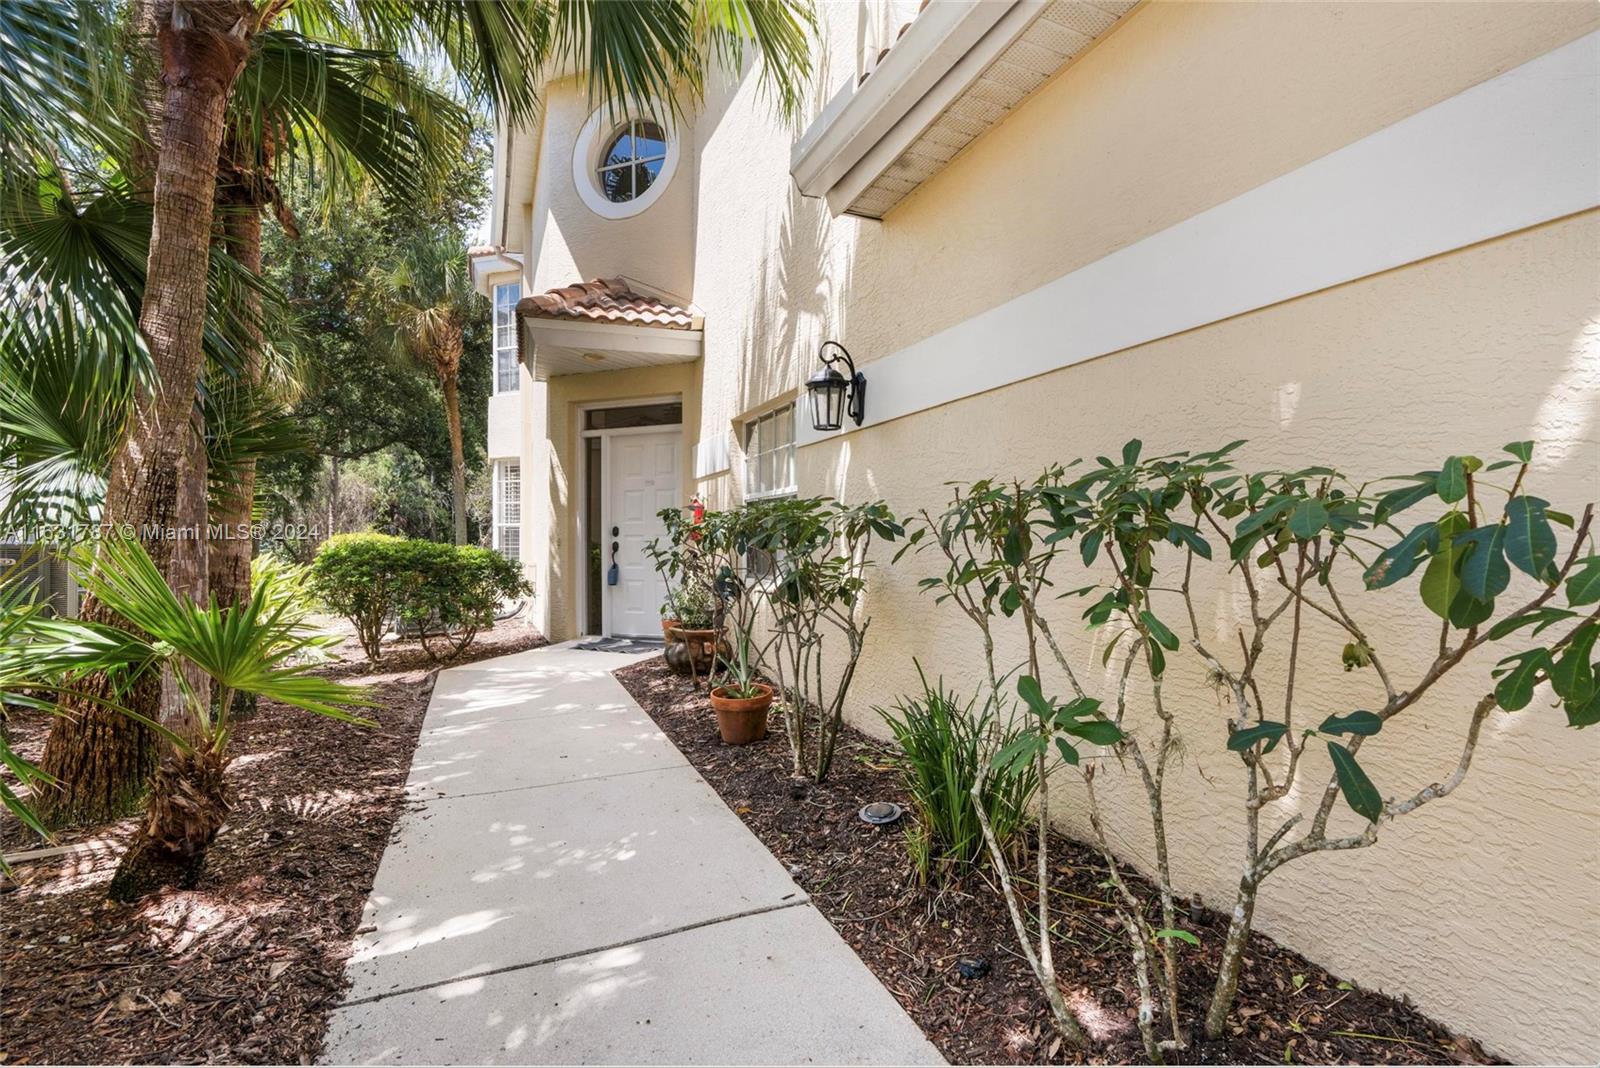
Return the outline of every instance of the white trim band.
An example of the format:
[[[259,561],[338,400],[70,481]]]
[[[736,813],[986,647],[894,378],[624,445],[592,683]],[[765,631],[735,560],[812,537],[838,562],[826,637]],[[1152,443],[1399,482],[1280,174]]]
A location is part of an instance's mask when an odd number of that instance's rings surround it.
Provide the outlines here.
[[[1339,150],[919,342],[861,366],[868,381],[867,427],[1595,207],[1600,201],[1600,32],[1595,32],[1384,128]],[[803,446],[827,438],[802,420],[796,442]]]

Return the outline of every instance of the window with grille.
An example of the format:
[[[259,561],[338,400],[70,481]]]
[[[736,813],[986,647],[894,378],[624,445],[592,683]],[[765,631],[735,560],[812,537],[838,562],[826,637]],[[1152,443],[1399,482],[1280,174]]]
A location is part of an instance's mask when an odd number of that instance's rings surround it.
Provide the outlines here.
[[[614,132],[601,156],[597,176],[601,193],[608,201],[620,203],[640,197],[658,178],[668,155],[667,137],[661,125],[646,119],[628,121]]]
[[[502,460],[495,463],[493,514],[493,535],[494,547],[509,559],[520,561],[521,492],[520,462],[515,460]]]
[[[795,492],[795,406],[791,403],[746,422],[744,429],[744,448],[745,462],[744,495],[747,500],[787,495]]]
[[[494,287],[493,331],[494,345],[495,393],[515,392],[520,388],[520,370],[517,352],[516,306],[521,296],[521,283],[509,283]]]
[[[796,491],[795,478],[795,405],[791,403],[746,422],[744,429],[744,487],[746,500],[770,499],[793,495]],[[769,552],[751,547],[747,554],[746,566],[751,576],[758,581],[765,581],[774,571],[775,561]]]

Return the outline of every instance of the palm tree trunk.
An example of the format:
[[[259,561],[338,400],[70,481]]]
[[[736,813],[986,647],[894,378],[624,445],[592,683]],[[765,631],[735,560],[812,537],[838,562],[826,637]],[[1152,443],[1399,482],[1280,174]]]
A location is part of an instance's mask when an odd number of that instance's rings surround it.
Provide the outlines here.
[[[242,0],[192,5],[160,0],[156,15],[164,91],[161,138],[154,192],[154,218],[140,328],[149,346],[158,386],[137,396],[126,435],[112,464],[102,517],[107,528],[130,527],[165,573],[171,561],[172,540],[166,536],[178,523],[179,488],[185,478],[190,420],[203,359],[202,342],[217,160],[230,92],[247,55],[252,9]],[[97,675],[83,681],[84,695],[63,702],[67,715],[55,719],[40,766],[61,784],[41,797],[40,809],[55,823],[101,821],[122,815],[137,801],[156,760],[152,733],[103,705],[112,690],[108,679]],[[159,680],[153,678],[118,699],[147,716],[157,717],[161,701]],[[91,599],[82,610],[87,619],[106,621],[111,617]]]
[[[440,376],[445,400],[451,453],[452,508],[454,524],[454,543],[461,546],[467,544],[467,519],[466,515],[464,457],[458,387],[461,340],[458,332],[454,341],[455,358],[448,363],[450,370]]]
[[[232,805],[225,777],[227,758],[209,747],[190,752],[168,750],[154,776],[151,800],[134,842],[123,857],[107,891],[112,900],[128,903],[164,887],[194,888],[203,872],[208,848],[220,830]]]
[[[204,419],[196,410],[191,416],[175,511],[175,520],[178,536],[171,546],[171,557],[164,572],[169,584],[179,597],[205,604],[208,592],[208,531],[207,464]],[[183,736],[195,736],[198,723],[170,664],[163,668],[160,723]],[[210,689],[210,679],[196,667],[184,666],[186,681],[194,693],[207,694]]]
[[[210,589],[222,606],[248,603],[251,586],[251,562],[254,552],[253,539],[240,533],[248,530],[254,503],[256,472],[255,459],[249,458],[237,463],[238,477],[218,503],[216,518],[224,536],[209,546]],[[262,226],[259,206],[241,201],[225,211],[222,220],[228,254],[254,277],[260,277]],[[251,388],[258,385],[262,374],[258,317],[260,308],[259,295],[248,290],[242,297],[249,345],[244,355],[245,380]]]

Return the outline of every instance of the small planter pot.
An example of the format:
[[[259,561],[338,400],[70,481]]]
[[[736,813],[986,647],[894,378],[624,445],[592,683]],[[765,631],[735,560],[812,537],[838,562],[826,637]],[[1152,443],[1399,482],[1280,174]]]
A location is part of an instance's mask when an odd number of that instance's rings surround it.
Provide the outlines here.
[[[672,631],[681,626],[681,621],[673,618],[662,618],[661,625],[664,639],[669,642],[675,641]]]
[[[731,745],[745,745],[764,739],[767,732],[769,710],[773,702],[773,689],[769,686],[758,683],[754,687],[761,692],[756,697],[738,698],[727,696],[725,687],[716,687],[710,691],[711,704],[716,713],[720,735],[724,743]]]

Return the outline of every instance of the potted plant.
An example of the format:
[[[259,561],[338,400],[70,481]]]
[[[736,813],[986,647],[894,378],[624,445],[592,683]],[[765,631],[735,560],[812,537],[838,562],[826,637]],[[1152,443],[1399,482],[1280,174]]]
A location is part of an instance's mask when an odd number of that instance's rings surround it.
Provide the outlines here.
[[[681,646],[679,657],[687,663],[692,675],[709,674],[713,671],[719,648],[714,598],[709,588],[700,582],[692,581],[680,588],[676,600],[679,617],[675,625],[668,633],[668,641]]]
[[[720,683],[710,690],[710,700],[717,717],[719,733],[724,743],[731,745],[745,745],[765,738],[774,691],[771,686],[756,680],[756,667],[748,637],[741,633],[736,638],[733,655],[728,661]]]
[[[681,624],[680,614],[674,602],[673,597],[669,594],[660,607],[661,625],[664,639],[669,642],[674,641],[672,631],[678,628]]]

